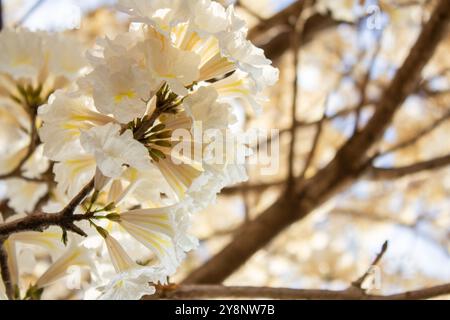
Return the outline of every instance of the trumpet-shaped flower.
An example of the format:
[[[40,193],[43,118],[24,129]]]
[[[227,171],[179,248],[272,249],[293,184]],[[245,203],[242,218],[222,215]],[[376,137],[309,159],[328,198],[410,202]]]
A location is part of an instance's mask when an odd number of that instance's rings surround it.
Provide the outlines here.
[[[36,287],[43,288],[68,275],[68,269],[72,266],[84,267],[88,267],[92,266],[92,263],[89,251],[83,246],[78,246],[74,240],[68,250],[50,266],[45,273],[40,276],[36,283]]]
[[[173,239],[177,230],[175,228],[172,216],[171,207],[167,207],[163,208],[144,209],[128,211],[120,214],[118,221],[121,227],[133,237],[140,242],[154,253],[168,270],[175,271],[175,269],[178,265],[175,252],[176,244]]]
[[[136,264],[129,256],[122,247],[116,239],[107,233],[102,234],[103,238],[104,237],[107,249],[113,265],[117,273],[119,273],[134,268]],[[101,231],[104,232],[106,231]]]

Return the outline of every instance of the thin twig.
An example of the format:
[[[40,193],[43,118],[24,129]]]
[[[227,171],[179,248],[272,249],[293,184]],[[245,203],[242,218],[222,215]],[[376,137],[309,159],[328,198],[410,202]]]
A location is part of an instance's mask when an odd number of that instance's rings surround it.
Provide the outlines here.
[[[367,89],[370,82],[370,78],[372,73],[372,70],[380,51],[382,47],[382,33],[373,52],[373,53],[367,70],[361,82],[359,91],[360,95],[358,106],[356,108],[355,120],[353,134],[358,133],[360,121],[362,109],[366,103],[367,95]]]
[[[31,125],[29,136],[30,134],[30,143],[28,146],[27,151],[25,155],[13,169],[8,173],[0,175],[0,180],[16,177],[23,178],[22,171],[22,166],[30,159],[39,143],[39,137],[37,132],[36,121],[36,113],[31,111],[30,116],[30,127]]]
[[[379,157],[380,156],[395,152],[408,147],[414,144],[420,140],[420,139],[433,131],[450,119],[450,110],[443,115],[443,116],[436,120],[426,127],[421,130],[413,136],[404,140],[393,146],[379,153]]]
[[[322,134],[323,124],[326,118],[328,99],[328,97],[327,97],[324,108],[323,115],[320,121],[318,123],[317,121],[316,130],[313,140],[312,145],[304,164],[303,169],[299,177],[300,181],[304,179],[308,170],[313,162],[319,143],[321,134]]]
[[[16,22],[15,27],[17,27],[23,25],[26,21],[46,0],[37,0],[29,10],[24,14],[20,20]]]
[[[2,0],[0,0],[0,32],[3,28],[4,24],[4,19],[3,14],[4,16],[3,9],[3,4]]]
[[[415,174],[423,171],[437,169],[450,165],[450,155],[446,155],[440,157],[400,167],[388,168],[381,168],[372,166],[367,169],[366,175],[368,179],[376,180],[380,179],[397,179],[409,175]]]
[[[377,255],[371,265],[363,275],[359,278],[356,281],[352,282],[352,286],[359,289],[363,290],[362,286],[364,282],[370,274],[373,267],[378,265],[381,260],[386,252],[388,248],[388,241],[386,240],[383,244],[381,250]]]

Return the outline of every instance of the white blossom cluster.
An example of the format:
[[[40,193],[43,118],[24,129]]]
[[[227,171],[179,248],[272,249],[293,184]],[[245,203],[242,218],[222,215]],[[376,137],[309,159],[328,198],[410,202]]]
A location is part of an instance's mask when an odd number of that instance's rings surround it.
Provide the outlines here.
[[[202,150],[201,158],[191,159],[174,156],[173,151],[181,141],[174,138],[173,133],[180,129],[193,132],[195,123],[201,123],[203,128],[226,132],[236,121],[230,102],[238,98],[259,113],[264,89],[278,81],[278,72],[260,49],[247,40],[247,26],[236,14],[232,5],[226,8],[218,2],[207,0],[118,0],[118,9],[131,17],[132,22],[128,32],[111,39],[103,38],[84,56],[80,46],[75,41],[48,33],[34,33],[24,30],[7,30],[0,33],[1,112],[0,123],[1,138],[0,175],[13,169],[29,150],[31,126],[37,125],[39,145],[22,168],[25,178],[10,178],[5,181],[8,205],[23,215],[30,213],[51,187],[37,179],[50,170],[54,175],[55,185],[49,201],[41,208],[47,212],[58,212],[91,181],[95,180],[95,189],[75,213],[90,216],[79,224],[89,237],[70,236],[68,249],[61,245],[61,230],[55,227],[42,232],[23,232],[12,235],[5,243],[8,252],[14,285],[20,289],[21,259],[20,248],[24,245],[36,245],[50,250],[55,257],[53,263],[32,285],[25,288],[30,297],[65,276],[69,266],[87,267],[91,273],[89,284],[83,284],[87,298],[120,299],[137,299],[156,290],[149,283],[164,283],[177,269],[187,252],[197,245],[196,239],[189,234],[190,216],[212,203],[222,188],[246,180],[245,167],[230,162],[216,163],[207,160],[214,156],[208,145],[214,142],[214,136],[208,139],[191,136],[189,144]],[[16,107],[20,103],[37,110],[36,124],[25,121],[34,110]]]

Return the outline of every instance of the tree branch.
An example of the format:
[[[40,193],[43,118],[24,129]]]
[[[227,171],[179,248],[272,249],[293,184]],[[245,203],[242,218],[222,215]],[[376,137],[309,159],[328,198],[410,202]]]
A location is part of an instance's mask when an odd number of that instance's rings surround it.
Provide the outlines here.
[[[30,122],[30,134],[29,132],[30,139],[30,143],[28,147],[25,155],[19,162],[13,170],[8,173],[0,175],[0,180],[16,177],[22,178],[22,166],[30,159],[39,143],[39,137],[37,132],[36,121],[36,111],[31,111],[33,112],[29,112]]]
[[[333,160],[306,183],[298,182],[298,190],[295,199],[287,199],[284,195],[255,219],[242,228],[231,243],[211,259],[185,278],[184,284],[201,283],[219,283],[233,273],[257,251],[268,243],[279,233],[293,223],[304,217],[362,174],[370,163],[367,151],[377,142],[391,122],[395,113],[406,98],[416,87],[423,68],[432,57],[439,43],[446,31],[447,24],[450,17],[450,0],[440,0],[434,10],[430,18],[423,28],[417,40],[403,64],[399,69],[388,88],[384,90],[380,100],[376,106],[374,114],[365,127],[346,142],[336,154]]]
[[[16,22],[15,27],[17,27],[23,25],[30,16],[47,0],[36,0],[36,1],[30,9],[24,14],[20,20]]]
[[[303,9],[303,0],[297,0],[292,4],[287,7],[271,17],[267,19],[265,19],[259,23],[249,31],[248,36],[250,39],[255,40],[260,36],[272,28],[276,26],[284,25],[287,26],[291,17],[298,17]]]
[[[418,133],[411,137],[395,145],[380,153],[380,155],[384,155],[390,153],[396,152],[397,151],[408,147],[419,141],[422,138],[433,131],[450,119],[450,111],[448,111],[441,117],[434,121],[429,125],[418,132]]]
[[[8,256],[5,249],[3,244],[4,244],[5,239],[1,239],[0,242],[0,267],[1,275],[6,292],[6,294],[11,301],[14,297],[14,290],[11,278],[8,261]]]
[[[77,207],[94,188],[94,178],[69,202],[69,203],[64,209],[59,212],[54,214],[40,213],[31,214],[23,218],[6,223],[0,225],[0,237],[5,238],[14,233],[26,231],[36,231],[41,232],[51,226],[58,226],[65,230],[69,230],[82,236],[86,236],[86,233],[74,224],[74,222],[88,219],[90,216],[83,214],[75,215],[74,212]]]
[[[299,5],[299,13],[291,32],[291,37],[293,61],[294,77],[292,85],[292,97],[291,116],[292,122],[290,130],[291,141],[290,141],[288,157],[288,163],[287,192],[292,193],[295,182],[295,152],[297,133],[296,127],[297,111],[299,103],[299,77],[298,77],[300,62],[300,49],[302,41],[301,37],[302,37],[306,18],[305,13],[305,7],[310,3],[306,0]]]
[[[378,265],[378,264],[381,260],[386,252],[388,248],[388,241],[385,241],[382,246],[381,250],[377,255],[371,265],[363,275],[359,278],[356,281],[352,282],[352,286],[358,289],[363,290],[362,286],[364,282],[370,274],[371,270],[373,267]]]
[[[4,23],[3,5],[2,0],[0,0],[0,32],[3,29]]]
[[[179,299],[201,299],[224,298],[262,298],[288,300],[310,299],[321,300],[396,300],[410,300],[427,299],[450,294],[450,283],[447,284],[389,295],[372,295],[359,291],[344,290],[338,291],[329,290],[278,288],[264,287],[231,286],[211,285],[184,285],[174,288],[158,290],[158,295],[160,298]],[[154,298],[150,296],[149,299]]]
[[[368,169],[367,174],[368,178],[373,180],[377,180],[396,179],[409,175],[415,174],[423,171],[437,169],[450,165],[450,155],[446,155],[444,156],[425,161],[416,163],[409,165],[400,167],[390,168],[381,168],[372,166]]]

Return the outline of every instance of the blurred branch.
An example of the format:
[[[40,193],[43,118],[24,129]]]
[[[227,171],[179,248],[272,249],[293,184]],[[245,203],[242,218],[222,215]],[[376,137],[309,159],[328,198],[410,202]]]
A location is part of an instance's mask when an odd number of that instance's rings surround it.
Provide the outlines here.
[[[427,299],[450,294],[450,283],[426,288],[389,295],[372,295],[359,291],[343,290],[339,291],[314,289],[300,289],[282,288],[260,287],[232,286],[210,285],[184,285],[167,289],[162,289],[158,290],[158,297],[172,299],[200,299],[223,298],[260,298],[293,300],[302,299],[314,299],[318,300],[323,299],[328,300],[330,299],[337,300],[412,300]],[[155,299],[151,296],[146,299]]]
[[[9,217],[17,213],[8,205],[8,200],[5,199],[5,200],[0,201],[0,213],[3,218],[3,222],[4,221]]]
[[[32,112],[30,115],[30,135],[29,133],[30,139],[30,143],[28,147],[27,151],[25,155],[14,168],[8,173],[0,175],[0,180],[16,177],[21,178],[22,176],[22,167],[31,157],[39,144],[39,137],[37,132],[36,121],[36,112]]]
[[[261,23],[263,23],[267,20],[265,18],[260,15],[255,11],[247,5],[242,2],[243,1],[238,0],[235,5],[240,7],[246,11],[249,14],[255,18]]]
[[[423,231],[417,226],[421,220],[420,216],[416,221],[410,223],[397,218],[395,214],[381,214],[377,213],[367,212],[367,210],[356,210],[352,208],[336,208],[331,211],[331,215],[336,215],[347,216],[351,218],[358,219],[363,219],[372,222],[385,223],[399,227],[414,233],[414,234],[436,246],[445,255],[450,258],[450,254],[446,244],[444,244],[439,240]]]
[[[379,38],[373,53],[370,60],[368,68],[362,79],[361,83],[359,85],[359,92],[360,96],[359,98],[359,102],[356,108],[355,122],[353,134],[357,133],[359,129],[361,114],[363,108],[366,103],[367,97],[367,91],[370,80],[371,74],[377,58],[382,47],[382,33]]]
[[[437,169],[450,165],[450,155],[444,155],[446,156],[439,157],[429,160],[420,162],[405,166],[392,168],[381,168],[373,166],[368,169],[367,173],[369,178],[374,180],[389,179],[397,179],[409,175],[415,174],[423,171]]]
[[[255,219],[250,222],[236,234],[232,242],[199,268],[195,270],[185,279],[184,284],[201,283],[220,283],[239,268],[257,251],[266,245],[282,231],[293,223],[303,218],[343,188],[357,179],[366,169],[370,163],[367,153],[382,136],[384,132],[391,122],[394,115],[407,97],[416,87],[424,67],[434,54],[435,50],[446,32],[447,23],[450,18],[450,1],[444,0],[438,2],[403,64],[397,71],[389,86],[384,90],[380,99],[375,108],[375,112],[364,128],[346,142],[336,154],[333,160],[306,183],[300,181],[295,199],[288,199],[283,195]]]
[[[304,0],[298,0],[271,17],[261,21],[249,31],[249,38],[265,51],[266,54],[269,59],[275,60],[279,57],[291,47],[291,34],[290,19],[293,17],[298,17],[301,11]],[[317,13],[315,13],[308,18],[305,23],[304,29],[301,36],[303,40],[301,45],[303,46],[314,38],[316,34],[329,28],[334,27],[342,23],[348,24],[348,22],[334,20],[331,14],[324,15]],[[272,33],[271,29],[278,29]],[[271,35],[268,35],[270,30]]]
[[[258,192],[262,192],[269,188],[274,187],[278,187],[283,185],[287,182],[284,180],[279,180],[281,181],[277,181],[265,183],[245,184],[247,185],[241,184],[233,187],[229,187],[222,190],[221,195],[234,195],[240,192],[245,188],[248,191]]]
[[[395,152],[399,150],[403,149],[412,145],[419,141],[420,139],[433,131],[450,119],[450,111],[446,112],[443,116],[436,120],[426,127],[421,130],[413,136],[399,143],[394,146],[387,149],[387,150],[383,151],[378,155],[380,156],[385,155],[389,153]]]
[[[292,95],[291,118],[292,123],[290,130],[291,141],[290,141],[288,157],[288,166],[287,189],[288,193],[291,194],[295,185],[295,150],[297,134],[296,129],[296,125],[297,111],[299,103],[299,81],[300,49],[305,22],[307,17],[305,13],[310,1],[301,1],[300,10],[291,31],[291,37],[293,61],[294,79],[292,85]]]
[[[288,26],[290,17],[298,17],[303,9],[304,0],[297,0],[292,4],[287,7],[276,14],[269,18],[265,19],[258,24],[250,30],[248,34],[249,38],[255,40],[259,36],[260,36],[265,32],[276,26],[284,25]]]
[[[29,10],[24,14],[20,20],[16,22],[15,27],[17,27],[23,25],[26,21],[46,0],[37,0]]]
[[[8,256],[6,251],[4,247],[4,243],[5,239],[0,239],[0,267],[1,275],[5,288],[6,294],[11,301],[14,297],[14,290],[11,278],[8,261]]]
[[[321,133],[322,135],[323,124],[326,118],[326,113],[328,101],[328,97],[325,102],[325,105],[322,118],[321,120],[317,122],[316,127],[316,132],[314,136],[311,149],[306,158],[303,169],[299,177],[300,180],[304,180],[305,177],[308,170],[313,162],[317,149],[320,139]]]
[[[257,43],[257,45],[263,49],[269,59],[274,60],[278,59],[281,55],[287,51],[290,46],[290,28],[282,27],[285,25],[280,25],[273,33],[273,35],[267,35],[263,37],[251,37],[251,39]],[[340,24],[349,24],[349,22],[335,20],[330,14],[322,15],[324,14],[315,13],[307,19],[302,36],[302,47],[314,39],[316,35],[325,30],[336,27]]]
[[[0,0],[0,31],[3,29],[4,25],[4,17],[3,8],[3,4],[2,0]]]

